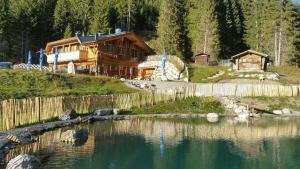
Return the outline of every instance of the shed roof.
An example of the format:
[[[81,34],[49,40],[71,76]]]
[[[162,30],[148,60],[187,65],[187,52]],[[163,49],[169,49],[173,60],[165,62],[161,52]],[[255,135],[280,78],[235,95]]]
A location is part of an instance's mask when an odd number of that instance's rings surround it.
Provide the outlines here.
[[[247,54],[251,54],[249,53],[254,54],[259,55],[259,56],[267,58],[268,56],[268,55],[263,53],[252,50],[249,50],[245,51],[231,57],[231,60],[233,60],[239,57],[243,56]]]
[[[201,52],[202,53],[198,53],[193,56],[205,55],[210,56],[210,54]]]

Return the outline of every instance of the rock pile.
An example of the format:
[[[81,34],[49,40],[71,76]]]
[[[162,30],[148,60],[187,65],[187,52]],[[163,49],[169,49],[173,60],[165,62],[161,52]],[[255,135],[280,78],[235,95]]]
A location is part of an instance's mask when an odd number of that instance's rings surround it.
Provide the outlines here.
[[[156,85],[154,84],[149,83],[142,81],[130,81],[127,83],[137,88],[142,89],[152,90],[156,90]]]
[[[264,81],[264,79],[277,81],[278,79],[279,81],[279,75],[276,73],[229,73],[230,76],[236,76],[240,78],[258,78],[259,80],[263,79]]]
[[[104,108],[106,109],[99,109],[95,110],[93,114],[97,116],[102,116],[115,115],[119,115],[121,112],[121,110],[116,108],[114,109]]]
[[[87,140],[88,136],[88,129],[81,129],[79,130],[68,130],[62,133],[60,139],[63,142],[76,143],[81,142],[85,142]]]
[[[218,73],[212,76],[206,78],[209,79],[214,79],[224,75],[226,73],[223,71],[219,71]],[[205,80],[207,79],[202,79]]]
[[[273,110],[273,112],[271,113],[278,115],[288,115],[297,114],[298,112],[292,110],[287,108],[283,108],[282,110]]]
[[[69,110],[67,111],[63,114],[58,117],[59,120],[64,121],[74,119],[78,117],[78,115],[75,110],[71,109],[73,110]]]
[[[41,164],[40,160],[34,156],[33,155],[25,154],[21,154],[11,160],[9,162],[6,168],[7,169],[37,169]]]
[[[222,97],[221,100],[222,104],[225,105],[226,108],[232,111],[237,115],[238,121],[247,121],[247,119],[253,114],[249,111],[249,107],[246,105],[241,105],[241,104],[237,99],[233,98],[226,97]]]

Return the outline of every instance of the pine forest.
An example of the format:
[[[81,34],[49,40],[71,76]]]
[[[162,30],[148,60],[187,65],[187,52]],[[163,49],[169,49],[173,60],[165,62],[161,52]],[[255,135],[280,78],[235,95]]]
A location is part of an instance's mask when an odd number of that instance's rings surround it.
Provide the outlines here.
[[[27,51],[38,51],[41,48],[45,48],[46,42],[74,36],[76,32],[80,31],[82,35],[92,35],[96,33],[103,33],[108,34],[113,33],[117,27],[125,31],[132,31],[139,35],[153,48],[154,52],[161,53],[164,48],[168,54],[176,55],[188,61],[197,53],[209,53],[215,60],[228,59],[233,55],[248,49],[252,49],[269,55],[275,65],[290,64],[300,59],[300,4],[291,0],[0,0],[0,61],[24,62]]]

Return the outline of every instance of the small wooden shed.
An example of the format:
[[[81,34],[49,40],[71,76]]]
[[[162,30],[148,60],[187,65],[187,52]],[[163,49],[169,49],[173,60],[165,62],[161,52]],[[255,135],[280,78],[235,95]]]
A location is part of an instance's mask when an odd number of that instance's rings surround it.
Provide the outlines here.
[[[201,53],[197,54],[194,56],[195,60],[196,65],[197,64],[204,65],[208,65],[209,63],[209,61],[210,55],[206,53]]]
[[[251,50],[247,50],[247,51],[240,53],[231,57],[231,61],[233,64],[233,70],[239,71],[242,72],[263,72],[267,70],[268,55],[263,53],[258,52]]]

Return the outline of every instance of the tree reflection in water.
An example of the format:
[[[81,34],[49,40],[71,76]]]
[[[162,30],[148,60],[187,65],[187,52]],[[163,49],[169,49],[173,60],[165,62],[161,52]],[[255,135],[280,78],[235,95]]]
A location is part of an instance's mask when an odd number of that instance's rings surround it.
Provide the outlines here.
[[[225,119],[216,124],[211,124],[203,119],[150,119],[138,119],[133,120],[110,122],[104,122],[80,126],[75,127],[88,127],[90,132],[87,142],[81,146],[73,146],[57,142],[62,129],[46,133],[39,137],[39,141],[31,145],[20,147],[9,152],[6,158],[6,162],[20,153],[33,153],[41,157],[49,155],[42,168],[96,168],[137,169],[141,168],[148,169],[169,169],[223,168],[297,168],[300,164],[299,148],[300,140],[300,124],[298,119],[286,121],[282,120],[272,120],[268,119],[256,121],[252,125],[242,124],[234,124]]]

